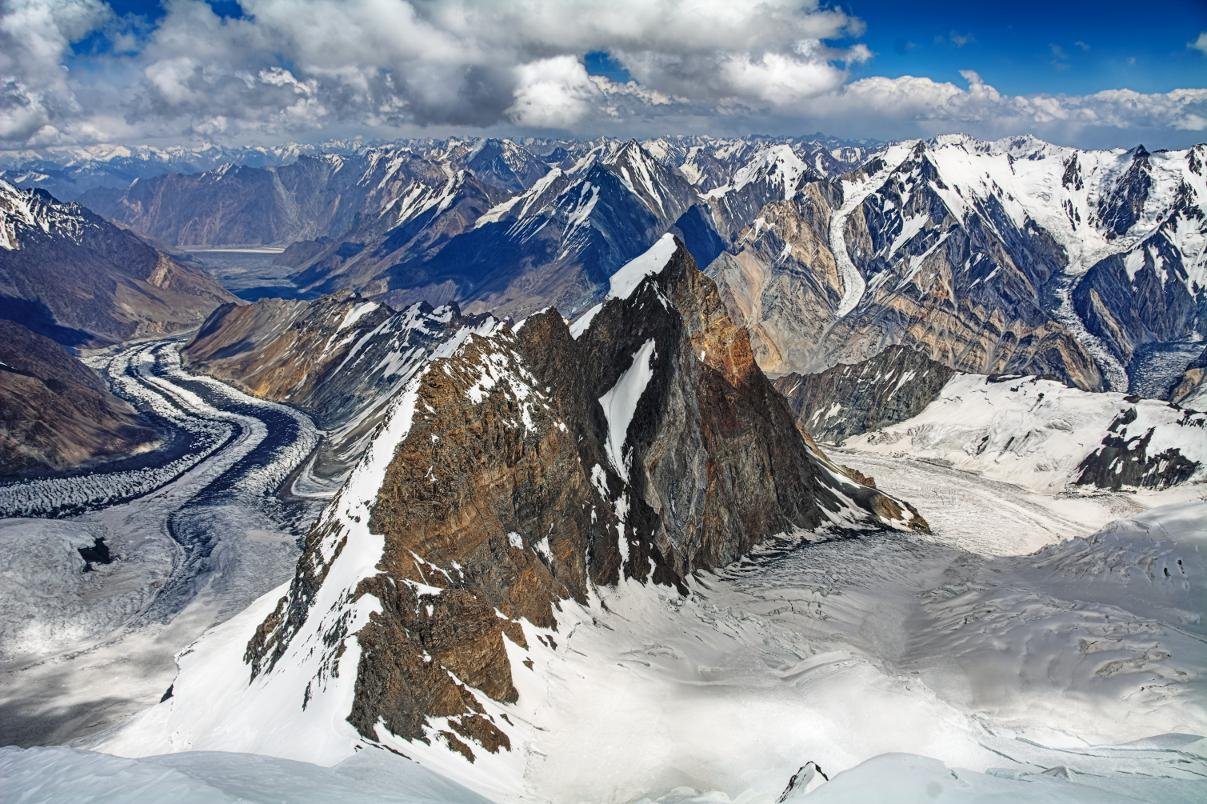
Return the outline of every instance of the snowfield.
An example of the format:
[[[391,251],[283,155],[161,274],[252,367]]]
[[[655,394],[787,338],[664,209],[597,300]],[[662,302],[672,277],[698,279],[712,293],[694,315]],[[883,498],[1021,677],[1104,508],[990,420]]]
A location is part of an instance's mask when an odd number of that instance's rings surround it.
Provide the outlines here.
[[[1190,479],[1199,483],[1207,478],[1207,431],[1202,414],[1177,408],[1159,400],[1129,398],[1117,393],[1092,393],[1070,388],[1058,382],[1026,376],[993,378],[974,374],[958,374],[945,385],[939,397],[915,417],[883,429],[847,439],[845,445],[857,450],[889,455],[922,458],[998,480],[1023,484],[1037,492],[1056,493],[1078,478],[1078,467],[1111,433],[1133,440],[1152,430],[1147,454],[1155,455],[1172,448],[1199,465]]]
[[[144,497],[67,519],[0,520],[5,545],[20,545],[0,574],[2,639],[0,711],[7,735],[26,744],[71,741],[73,748],[0,749],[0,799],[329,800],[775,802],[800,772],[784,800],[1207,800],[1207,485],[1198,480],[1160,491],[1068,490],[1073,470],[1124,407],[1137,407],[1129,427],[1150,429],[1192,456],[1201,444],[1167,435],[1182,415],[1163,403],[1129,402],[1118,394],[1088,394],[1028,377],[997,382],[960,374],[919,417],[832,450],[833,460],[874,476],[880,489],[913,502],[932,525],[930,533],[826,531],[784,534],[733,565],[689,578],[690,595],[629,581],[595,591],[585,605],[563,601],[556,631],[522,623],[529,649],[507,643],[520,699],[511,705],[478,696],[487,712],[506,717],[513,749],[469,762],[442,741],[433,722],[430,743],[404,741],[378,727],[379,746],[365,742],[346,721],[359,655],[354,636],[336,651],[326,635],[362,623],[379,602],[353,593],[382,550],[365,517],[396,443],[409,428],[413,391],[400,393],[373,447],[326,512],[350,541],[326,546],[327,576],[312,614],[275,667],[252,682],[243,657],[249,639],[288,588],[296,544],[319,498],[287,504],[270,493],[300,470],[315,434],[274,407],[174,370],[158,369],[144,381],[180,401],[178,415],[228,419],[241,433],[181,475]],[[651,341],[638,349],[628,370],[601,402],[619,444],[654,355]],[[104,535],[119,560],[84,574],[77,549]],[[331,654],[313,679],[307,656]]]
[[[843,789],[872,801],[889,789],[929,790],[937,778],[946,801],[978,798],[1111,800],[1111,796],[1194,801],[1207,790],[1207,686],[1207,630],[1202,622],[1207,508],[1201,485],[1142,495],[1099,494],[1079,500],[1046,495],[951,469],[937,475],[926,462],[843,451],[835,458],[876,471],[879,485],[895,495],[938,485],[944,494],[917,502],[936,530],[930,535],[875,534],[830,541],[795,533],[720,572],[697,575],[689,597],[632,583],[600,591],[587,607],[564,603],[554,651],[526,624],[529,652],[511,646],[520,698],[515,706],[483,702],[512,719],[514,751],[467,762],[437,740],[431,745],[381,738],[432,771],[493,800],[772,801],[806,762],[815,762]],[[131,756],[228,748],[261,752],[337,764],[343,759],[307,741],[261,740],[211,719],[198,729],[199,712],[246,681],[235,678],[242,647],[280,590],[196,645],[185,658],[175,699],[153,708],[98,747]],[[1113,521],[1088,536],[1078,523]],[[809,785],[821,797],[827,782]]]

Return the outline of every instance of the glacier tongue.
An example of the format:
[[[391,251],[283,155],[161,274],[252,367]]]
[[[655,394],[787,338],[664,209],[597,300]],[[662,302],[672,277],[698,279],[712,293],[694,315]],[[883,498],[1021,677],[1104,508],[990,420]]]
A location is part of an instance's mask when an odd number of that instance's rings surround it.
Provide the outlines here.
[[[866,280],[850,258],[845,239],[845,223],[850,214],[872,193],[879,188],[888,177],[908,156],[914,145],[911,141],[892,146],[883,155],[883,166],[872,175],[853,182],[843,181],[843,202],[831,217],[829,227],[830,246],[843,282],[843,294],[835,313],[837,319],[842,319],[857,307],[866,289]]]

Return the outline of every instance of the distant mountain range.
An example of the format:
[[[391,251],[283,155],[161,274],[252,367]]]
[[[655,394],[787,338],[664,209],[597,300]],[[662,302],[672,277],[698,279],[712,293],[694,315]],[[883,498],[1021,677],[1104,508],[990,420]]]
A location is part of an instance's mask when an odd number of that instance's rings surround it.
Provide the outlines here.
[[[127,230],[117,226],[76,203],[62,203],[43,190],[22,190],[0,181],[0,318],[13,320],[68,345],[108,343],[140,336],[155,335],[194,327],[216,306],[233,298],[206,273],[180,263]]]
[[[692,572],[726,565],[777,534],[831,525],[847,532],[927,531],[927,523],[911,506],[855,480],[798,435],[784,400],[753,361],[747,333],[730,319],[716,289],[674,237],[666,236],[611,278],[607,300],[571,325],[553,310],[512,325],[490,316],[445,332],[441,346],[413,364],[352,473],[311,530],[286,594],[234,622],[230,635],[198,644],[150,728],[138,720],[119,739],[141,753],[170,734],[175,747],[228,749],[231,733],[247,751],[264,739],[259,729],[230,726],[269,717],[288,728],[309,759],[402,739],[446,747],[473,762],[518,747],[517,723],[494,706],[518,700],[517,687],[531,670],[527,624],[551,629],[563,604],[586,601],[602,586],[649,583],[683,590]],[[359,305],[313,317],[336,323],[335,337],[352,327],[400,329],[381,308]],[[189,350],[198,357],[217,332],[234,324],[215,318]],[[216,658],[233,672],[208,673]]]
[[[380,146],[263,154],[201,173],[169,172],[84,193],[84,201],[123,226],[168,246],[288,246],[280,259],[303,295],[351,290],[401,308],[418,301],[521,317],[552,303],[568,315],[592,305],[605,289],[608,275],[668,231],[675,232],[718,282],[732,311],[752,330],[757,357],[768,372],[819,371],[832,364],[868,359],[890,344],[909,345],[960,371],[1022,371],[1055,377],[1084,388],[1128,390],[1154,362],[1151,352],[1207,335],[1204,145],[1181,151],[1083,151],[1023,137],[992,142],[951,136],[879,146],[822,139],[670,137],[643,141],[427,140]],[[1172,388],[1186,361],[1158,383]]]
[[[1142,347],[1198,339],[1207,333],[1207,243],[1205,145],[1182,151],[1077,151],[1026,138],[985,143],[962,136],[891,145],[854,172],[807,186],[791,200],[766,206],[761,216],[712,267],[755,332],[765,366],[780,370],[819,370],[837,362],[857,362],[896,342],[916,346],[951,367],[974,372],[1023,371],[1058,377],[1084,388],[1128,390],[1134,358]]]
[[[79,163],[79,172],[107,173],[95,165],[156,164],[160,173],[84,191],[84,204],[162,247],[278,246],[283,271],[301,296],[351,291],[401,309],[420,301],[520,317],[552,304],[569,316],[599,301],[611,272],[670,230],[718,282],[730,311],[751,330],[757,358],[769,373],[817,372],[837,363],[860,362],[898,343],[962,372],[1031,372],[1090,389],[1173,391],[1207,328],[1206,146],[1171,152],[1077,150],[1024,137],[991,142],[949,136],[883,145],[810,138],[665,137],[643,141],[421,140],[378,146],[297,147],[251,152],[203,173],[162,168],[217,157],[219,153],[123,155]]]
[[[166,334],[196,327],[214,307],[234,299],[205,272],[182,264],[132,234],[75,203],[61,203],[44,190],[20,190],[0,180],[0,477],[26,477],[38,473],[60,471],[103,460],[128,456],[158,440],[158,434],[134,409],[111,393],[98,376],[77,358],[70,348],[105,345],[132,338]]]

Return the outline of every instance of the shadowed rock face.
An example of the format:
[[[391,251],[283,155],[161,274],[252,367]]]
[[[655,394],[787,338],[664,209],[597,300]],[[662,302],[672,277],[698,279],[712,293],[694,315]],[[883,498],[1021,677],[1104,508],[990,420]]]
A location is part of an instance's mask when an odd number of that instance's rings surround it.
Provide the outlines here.
[[[428,366],[411,387],[411,421],[368,505],[368,531],[384,538],[380,559],[348,600],[372,596],[378,608],[354,634],[361,653],[349,720],[366,739],[377,739],[379,725],[402,738],[429,741],[433,722],[441,740],[467,755],[509,747],[508,723],[489,714],[478,693],[500,702],[517,700],[506,642],[526,647],[520,620],[552,628],[559,599],[586,600],[592,587],[630,580],[680,586],[690,572],[729,563],[772,534],[834,523],[853,528],[926,528],[910,506],[849,480],[799,436],[786,404],[754,362],[748,335],[729,319],[715,287],[680,246],[663,270],[642,280],[627,297],[608,299],[577,339],[555,310],[538,314],[515,330],[503,324],[480,329]],[[310,617],[331,624],[322,639],[327,646],[343,645],[354,618],[314,610],[339,552],[358,549],[338,515],[325,515],[309,537],[291,589],[246,648],[254,676],[271,672]]]
[[[1190,363],[1172,390],[1169,397],[1172,402],[1189,406],[1200,410],[1207,406],[1207,357],[1207,348],[1202,353]]]
[[[776,379],[774,385],[786,398],[801,427],[822,441],[838,443],[848,437],[900,422],[918,414],[937,397],[946,383],[956,372],[951,368],[907,347],[891,346],[868,360],[854,365],[840,364],[817,374],[788,374]]]
[[[126,456],[158,439],[156,434],[129,405],[110,393],[98,376],[60,345],[13,322],[0,320],[0,477],[26,477],[35,472],[60,471],[102,459]]]
[[[1185,183],[1179,190],[1168,214],[1160,221],[1151,235],[1130,250],[1104,259],[1091,267],[1074,289],[1073,302],[1086,325],[1121,362],[1128,363],[1143,345],[1207,336],[1207,290],[1202,285],[1202,255],[1196,261],[1190,243],[1207,238],[1207,209]],[[1146,187],[1147,175],[1128,173],[1137,193]],[[1189,170],[1203,175],[1203,168],[1191,151]],[[1135,212],[1125,205],[1118,210],[1124,221],[1131,220]]]
[[[32,326],[61,342],[76,345],[87,341],[108,342],[187,329],[200,323],[212,309],[234,298],[203,272],[181,265],[126,230],[114,226],[78,204],[63,204],[41,190],[18,190],[0,180],[0,316]]]

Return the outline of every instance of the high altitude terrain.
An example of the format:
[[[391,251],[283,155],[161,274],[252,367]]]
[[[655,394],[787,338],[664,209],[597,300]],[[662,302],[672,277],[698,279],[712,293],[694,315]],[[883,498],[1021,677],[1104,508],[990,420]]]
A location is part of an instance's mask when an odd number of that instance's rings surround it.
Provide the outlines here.
[[[1203,335],[1207,313],[1207,151],[1075,150],[1021,137],[991,142],[956,136],[881,145],[814,138],[662,138],[643,141],[421,140],[379,145],[118,153],[103,158],[10,165],[0,186],[0,396],[3,534],[10,558],[0,574],[0,738],[26,745],[72,743],[74,748],[0,750],[0,792],[72,795],[71,779],[106,778],[96,790],[227,797],[287,796],[424,796],[441,800],[770,800],[913,788],[935,792],[1198,800],[1207,770],[1200,548],[1207,462]],[[236,298],[212,279],[214,253],[271,281]]]

